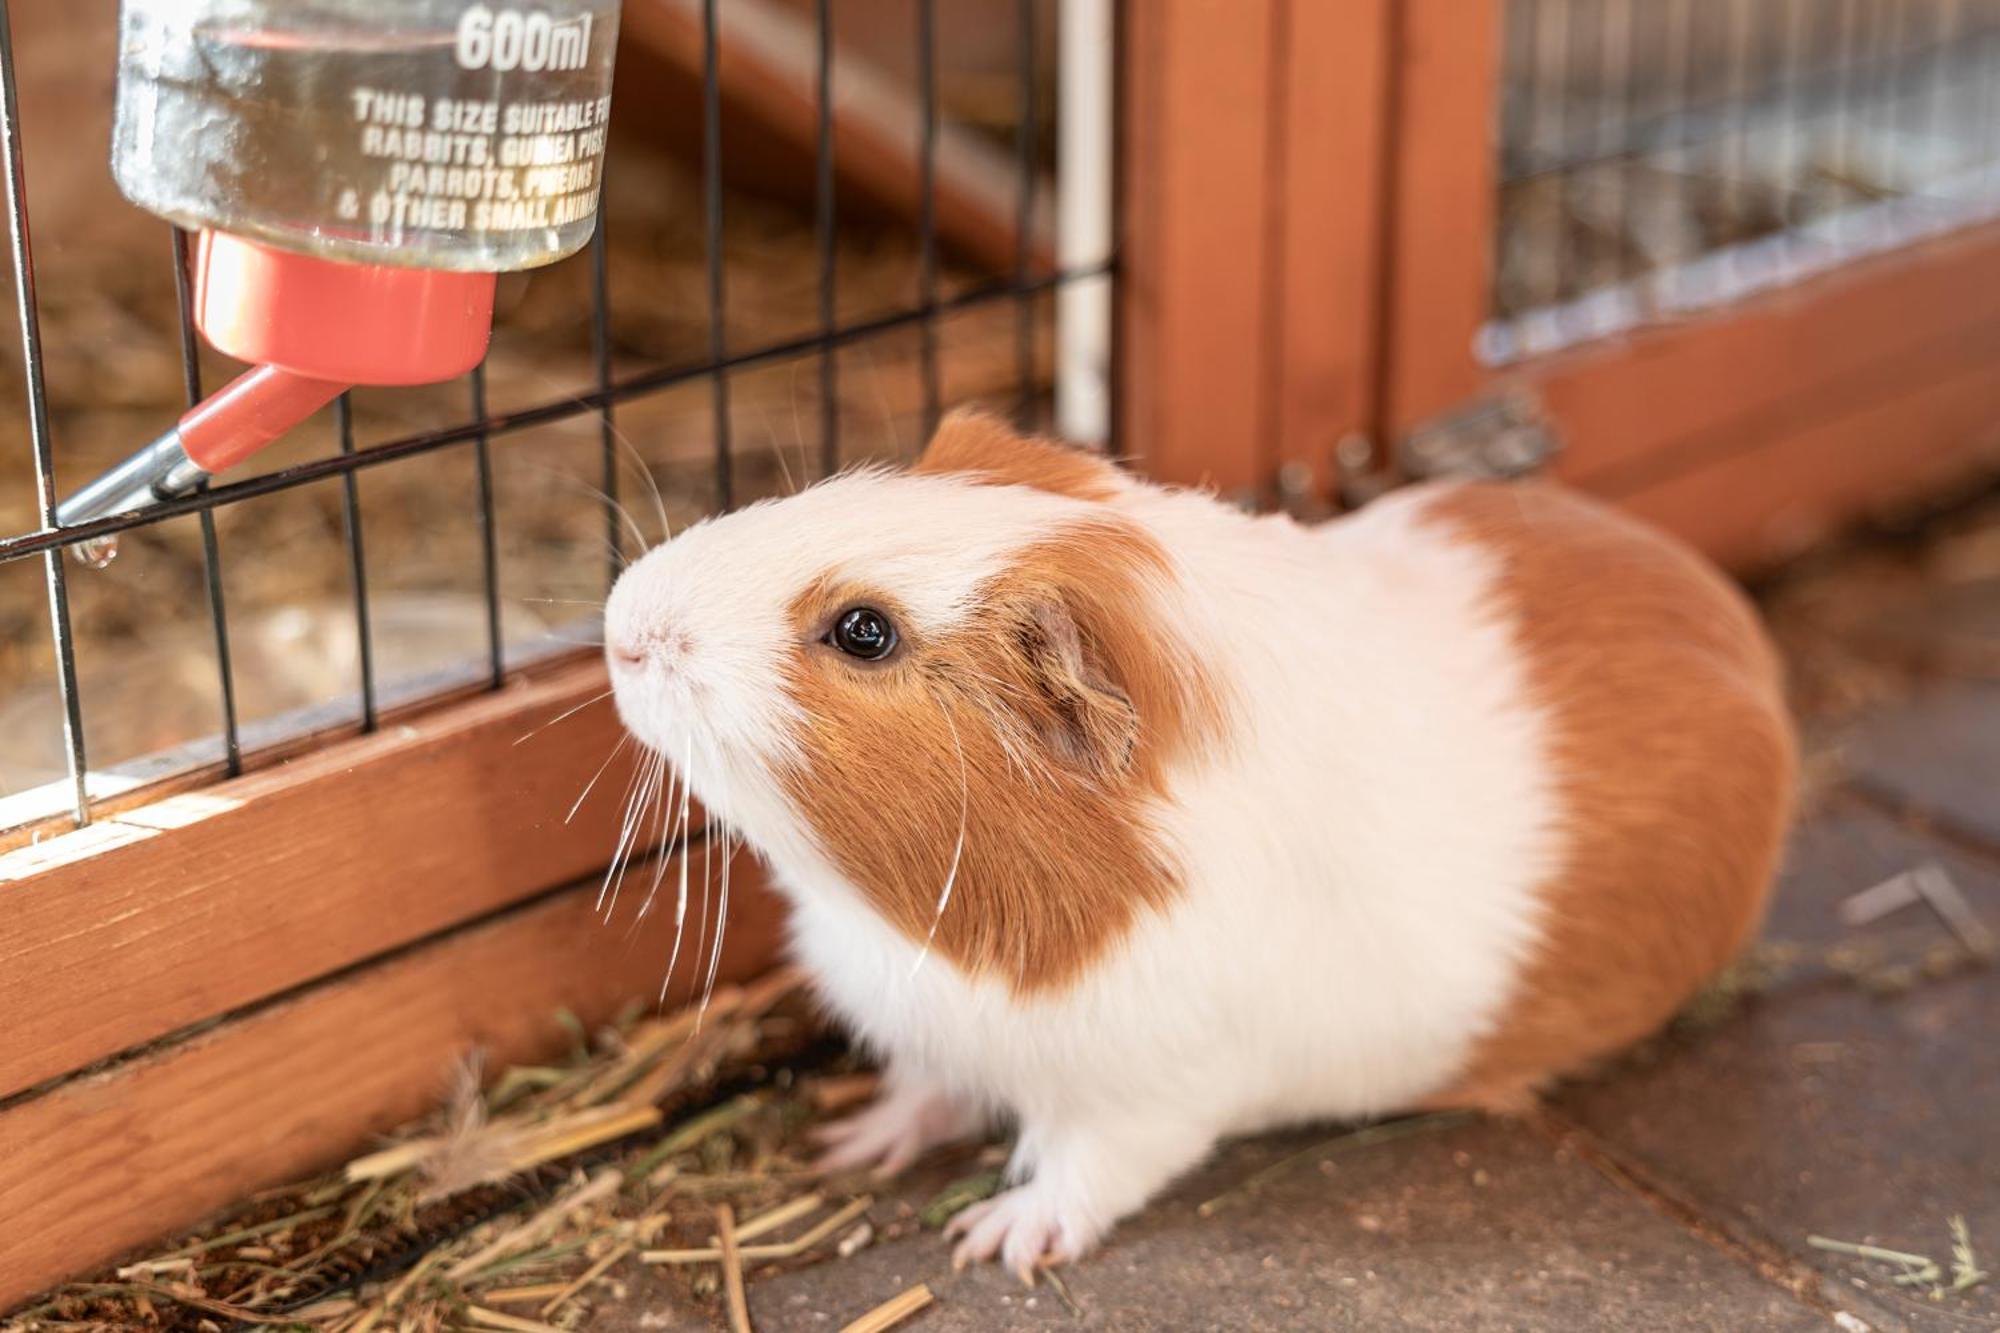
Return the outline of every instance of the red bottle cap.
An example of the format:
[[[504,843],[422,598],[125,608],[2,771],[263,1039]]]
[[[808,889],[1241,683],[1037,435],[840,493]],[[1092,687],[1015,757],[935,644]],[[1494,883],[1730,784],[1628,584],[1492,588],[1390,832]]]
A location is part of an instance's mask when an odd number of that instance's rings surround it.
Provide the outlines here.
[[[275,366],[299,376],[342,384],[401,385],[440,382],[471,371],[483,358],[491,335],[495,274],[345,263],[277,250],[225,233],[206,231],[199,237],[194,290],[195,321],[206,340],[224,354],[251,363]]]

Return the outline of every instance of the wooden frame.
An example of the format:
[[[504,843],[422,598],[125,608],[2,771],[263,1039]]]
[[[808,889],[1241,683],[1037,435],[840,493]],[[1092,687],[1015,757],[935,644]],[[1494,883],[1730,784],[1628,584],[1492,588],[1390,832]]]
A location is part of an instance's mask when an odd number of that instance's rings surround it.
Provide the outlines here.
[[[1413,427],[1489,395],[1530,390],[1564,442],[1553,475],[1634,509],[1742,570],[1769,565],[1855,518],[1933,493],[2000,460],[2000,376],[1989,372],[2000,350],[2000,225],[1991,224],[1877,256],[1713,311],[1495,370],[1474,354],[1489,309],[1498,200],[1494,137],[1504,0],[1403,0],[1320,6],[1299,0],[1166,0],[1127,7],[1121,401],[1127,449],[1157,476],[1266,502],[1330,490],[1332,448],[1346,438],[1369,444],[1343,461],[1375,467]]]
[[[7,1223],[0,1307],[232,1199],[337,1159],[367,1137],[436,1105],[451,1065],[477,1046],[501,1062],[533,1057],[565,1041],[558,1009],[599,1024],[630,999],[658,995],[673,928],[669,913],[636,924],[630,904],[607,926],[596,911],[598,878],[616,842],[632,747],[620,745],[601,664],[589,661],[431,712],[235,781],[169,796],[0,857],[0,1009],[9,1020],[0,1060],[0,1215]],[[735,869],[723,976],[745,977],[773,959],[780,912],[747,860]],[[669,1004],[689,995],[694,977],[684,966]]]

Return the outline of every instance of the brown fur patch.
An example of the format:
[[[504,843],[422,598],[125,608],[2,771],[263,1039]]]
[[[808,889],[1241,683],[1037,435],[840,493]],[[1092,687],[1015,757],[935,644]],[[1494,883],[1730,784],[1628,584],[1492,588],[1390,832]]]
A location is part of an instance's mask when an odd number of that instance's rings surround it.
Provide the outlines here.
[[[1792,808],[1797,744],[1783,701],[1778,659],[1751,606],[1738,590],[1692,552],[1632,520],[1562,490],[1530,484],[1469,484],[1444,493],[1425,513],[1500,555],[1500,591],[1537,703],[1548,710],[1565,849],[1560,869],[1543,890],[1545,932],[1495,1030],[1476,1047],[1458,1085],[1433,1103],[1519,1110],[1547,1080],[1586,1065],[1655,1030],[1745,945],[1760,919]]]
[[[881,664],[859,663],[811,640],[844,608],[863,603],[894,613],[885,591],[822,585],[792,606],[805,646],[795,667],[791,690],[806,715],[802,763],[783,777],[789,792],[841,870],[900,932],[931,947],[969,974],[996,976],[1020,994],[1062,986],[1120,937],[1143,910],[1165,906],[1179,890],[1178,869],[1146,825],[1146,808],[1171,760],[1213,740],[1220,727],[1219,707],[1204,674],[1183,655],[1167,653],[1145,610],[1144,585],[1167,572],[1165,552],[1138,527],[1109,515],[1085,520],[1023,552],[981,591],[976,611],[944,636],[924,636],[904,623],[899,651]],[[948,906],[936,914],[963,826],[963,844]]]
[[[1102,501],[1115,495],[1120,484],[1117,468],[1102,456],[1051,440],[1023,436],[998,417],[971,409],[957,409],[945,416],[928,446],[911,471],[927,475],[960,474],[974,481],[1025,486],[1081,500]]]

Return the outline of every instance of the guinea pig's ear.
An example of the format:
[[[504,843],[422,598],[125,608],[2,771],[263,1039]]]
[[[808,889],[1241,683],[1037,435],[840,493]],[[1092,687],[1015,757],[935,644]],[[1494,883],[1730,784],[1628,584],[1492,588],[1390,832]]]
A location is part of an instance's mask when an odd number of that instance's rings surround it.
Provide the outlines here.
[[[1020,607],[1014,630],[1028,689],[1011,697],[1011,702],[1047,747],[1068,764],[1098,779],[1121,775],[1131,768],[1140,733],[1140,718],[1128,693],[1110,676],[1107,663],[1092,648],[1071,613],[1058,596],[1036,597]]]
[[[1119,488],[1121,478],[1117,468],[1102,456],[1046,439],[1022,436],[1001,418],[972,409],[957,409],[945,416],[927,448],[911,470],[919,474],[960,476],[971,481],[1000,485],[1021,485],[1077,499],[1099,501],[1111,498]]]

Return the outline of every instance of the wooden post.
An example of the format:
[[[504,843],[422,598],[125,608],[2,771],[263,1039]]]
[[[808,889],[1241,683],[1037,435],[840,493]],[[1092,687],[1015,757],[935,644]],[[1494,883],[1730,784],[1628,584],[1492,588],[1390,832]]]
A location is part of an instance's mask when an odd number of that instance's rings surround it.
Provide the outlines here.
[[[1121,272],[1121,446],[1155,477],[1269,500],[1281,466],[1297,462],[1316,489],[1327,487],[1334,442],[1365,424],[1371,411],[1388,0],[1327,4],[1312,0],[1149,0],[1126,9]]]
[[[1494,128],[1500,72],[1502,0],[1401,0],[1391,50],[1395,137],[1387,201],[1386,306],[1382,323],[1385,361],[1377,433],[1385,446],[1420,422],[1476,394],[1487,374],[1475,357],[1475,339],[1488,311],[1493,265],[1497,175]]]

